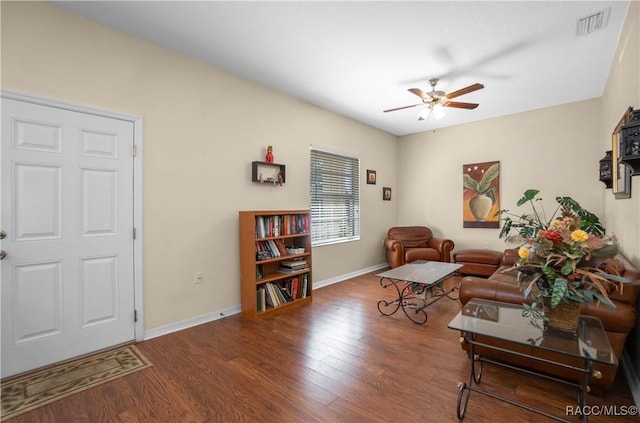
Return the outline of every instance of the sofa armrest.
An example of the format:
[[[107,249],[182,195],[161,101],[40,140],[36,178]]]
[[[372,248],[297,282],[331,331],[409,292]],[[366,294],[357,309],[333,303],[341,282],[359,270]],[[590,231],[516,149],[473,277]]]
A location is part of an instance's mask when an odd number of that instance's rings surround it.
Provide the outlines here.
[[[385,241],[386,255],[388,265],[393,268],[400,266],[404,264],[404,252],[405,248],[403,243],[397,240],[387,238]]]
[[[494,280],[471,276],[468,276],[461,279],[459,286],[460,301],[465,304],[473,298],[485,299],[515,304],[522,304],[526,302],[530,303],[530,298],[525,301],[523,290],[515,283]]]
[[[505,249],[503,254],[502,261],[502,266],[513,266],[520,258],[518,254],[518,249]]]
[[[451,262],[451,251],[454,249],[455,245],[453,241],[448,239],[433,237],[428,241],[427,246],[430,248],[437,249],[440,253],[442,263],[443,262]]]

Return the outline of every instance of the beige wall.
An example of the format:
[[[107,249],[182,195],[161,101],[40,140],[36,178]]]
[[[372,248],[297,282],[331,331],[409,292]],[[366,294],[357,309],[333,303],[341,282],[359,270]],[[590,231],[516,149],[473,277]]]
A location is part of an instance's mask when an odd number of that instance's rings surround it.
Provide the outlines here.
[[[516,203],[526,189],[540,189],[548,219],[556,209],[555,196],[568,195],[598,215],[603,216],[602,199],[604,185],[598,181],[599,160],[605,155],[598,136],[599,100],[590,100],[523,113],[402,137],[399,143],[399,184],[400,188],[399,219],[400,224],[423,224],[435,228],[435,232],[454,240],[457,249],[468,248],[483,248],[485,241],[490,249],[498,250],[513,247],[498,238],[499,229],[463,228],[462,195],[463,191],[462,170],[464,164],[492,161],[500,161],[500,207],[517,213],[530,212],[528,207],[517,208]],[[447,211],[443,213],[442,204],[447,204]]]
[[[601,128],[599,135],[602,150],[611,150],[611,134],[626,109],[630,106],[636,109],[640,109],[640,2],[631,2],[628,14],[611,70],[609,80],[602,97]],[[607,226],[618,234],[625,235],[619,237],[619,244],[622,251],[635,265],[640,267],[640,177],[636,176],[631,179],[632,194],[630,199],[614,199],[608,189],[604,198],[607,221]]]
[[[603,148],[611,149],[610,134],[627,107],[640,108],[640,2],[635,1],[631,3],[605,91],[602,97],[602,123],[601,138]],[[632,179],[632,195],[630,199],[615,200],[609,191],[604,195],[607,226],[619,234],[619,243],[621,251],[629,258],[636,267],[640,269],[640,177],[635,175]],[[628,353],[635,377],[636,385],[635,389],[636,403],[640,402],[640,312],[636,319],[636,325],[634,333],[629,337],[626,350]],[[640,297],[636,305],[640,311]]]
[[[387,227],[396,222],[395,202],[382,202],[381,185],[395,187],[396,137],[231,75],[221,70],[112,30],[43,3],[2,1],[1,88],[143,117],[144,121],[144,281],[145,326],[148,330],[210,314],[239,305],[238,210],[309,208],[309,147],[314,143],[360,156],[362,171],[361,241],[314,249],[314,281],[320,281],[385,262],[381,242]],[[276,162],[286,164],[287,182],[282,188],[250,183],[251,161],[264,159],[264,147],[273,144]],[[364,174],[366,168],[377,170],[378,185],[365,185]],[[195,271],[204,272],[204,284],[196,286],[193,282]]]

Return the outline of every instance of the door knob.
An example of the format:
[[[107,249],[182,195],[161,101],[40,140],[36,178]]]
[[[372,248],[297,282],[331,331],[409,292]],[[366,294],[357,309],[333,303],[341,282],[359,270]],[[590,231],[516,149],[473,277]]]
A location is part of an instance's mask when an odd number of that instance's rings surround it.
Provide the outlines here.
[[[4,259],[6,256],[6,252],[4,250],[0,250],[0,260]]]
[[[0,230],[0,240],[4,239],[6,236],[6,232],[4,230]]]

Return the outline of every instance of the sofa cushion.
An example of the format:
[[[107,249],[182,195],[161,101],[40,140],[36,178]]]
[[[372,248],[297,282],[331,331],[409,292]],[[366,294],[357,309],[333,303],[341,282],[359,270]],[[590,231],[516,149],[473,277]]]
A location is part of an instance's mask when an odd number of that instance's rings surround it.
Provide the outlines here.
[[[388,229],[388,238],[400,241],[406,247],[417,247],[425,245],[433,237],[432,232],[429,228],[422,226],[409,226],[405,227],[396,227]]]
[[[436,261],[440,261],[440,253],[436,250],[432,248],[413,248],[405,250],[405,262],[410,262],[418,260]]]
[[[461,249],[453,253],[453,258],[454,262],[463,265],[458,271],[459,274],[466,275],[489,276],[494,273],[500,264],[502,259],[502,254],[501,252],[484,249]]]
[[[503,253],[496,251],[485,249],[462,249],[453,253],[453,258],[456,263],[464,262],[465,263],[477,263],[495,265],[500,265],[503,255]]]

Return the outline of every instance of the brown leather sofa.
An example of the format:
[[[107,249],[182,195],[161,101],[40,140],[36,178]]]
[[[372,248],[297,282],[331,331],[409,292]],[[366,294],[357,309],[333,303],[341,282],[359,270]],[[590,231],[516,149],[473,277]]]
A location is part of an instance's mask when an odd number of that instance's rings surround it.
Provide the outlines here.
[[[636,323],[636,301],[640,291],[640,285],[626,285],[622,292],[615,292],[609,295],[616,307],[612,309],[603,304],[582,303],[580,313],[600,318],[619,363],[628,334],[633,330]],[[517,283],[514,275],[502,273],[504,269],[512,267],[518,258],[516,250],[505,250],[501,266],[488,278],[468,276],[460,280],[460,299],[463,305],[473,298],[487,299],[516,304],[521,304],[525,301],[522,289]],[[516,357],[502,352],[484,349],[476,352],[498,360],[526,367],[574,381],[581,381],[582,377],[578,372],[520,357]],[[616,376],[617,367],[596,364],[594,368],[602,374],[601,378],[591,378],[590,386],[594,393],[601,394],[610,389]],[[581,360],[571,360],[556,353],[523,346],[516,346],[517,351],[536,356],[556,360],[582,368]],[[634,269],[628,261],[619,255],[617,259],[623,264],[622,275],[632,280],[640,280],[640,271]],[[483,342],[498,346],[504,346],[503,342],[484,338]],[[512,343],[509,348],[515,349]],[[468,347],[464,343],[462,348]]]
[[[386,253],[387,262],[391,268],[397,267],[409,262],[420,260],[450,262],[451,252],[454,247],[454,242],[449,239],[439,238],[433,237],[432,231],[428,228],[423,226],[405,226],[403,227],[393,227],[388,230],[387,237],[385,241]]]

